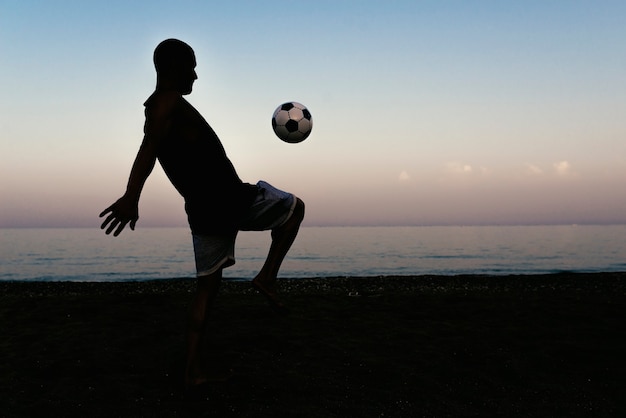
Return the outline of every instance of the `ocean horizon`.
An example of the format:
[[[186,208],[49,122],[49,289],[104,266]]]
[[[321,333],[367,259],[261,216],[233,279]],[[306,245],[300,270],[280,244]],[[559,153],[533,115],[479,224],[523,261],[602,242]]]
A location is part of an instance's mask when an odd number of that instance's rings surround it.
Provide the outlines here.
[[[477,226],[341,227],[303,227],[284,263],[279,277],[288,278],[436,275],[486,274],[491,275],[609,272],[626,271],[626,225],[555,225],[551,226]],[[187,277],[196,277],[190,231],[185,227],[163,228],[139,228],[135,231],[126,231],[118,237],[107,236],[97,228],[30,228],[0,229],[0,281],[85,281],[89,282],[138,281]],[[241,232],[236,243],[236,265],[225,270],[224,278],[234,280],[249,280],[257,273],[263,262],[270,243],[270,232]]]

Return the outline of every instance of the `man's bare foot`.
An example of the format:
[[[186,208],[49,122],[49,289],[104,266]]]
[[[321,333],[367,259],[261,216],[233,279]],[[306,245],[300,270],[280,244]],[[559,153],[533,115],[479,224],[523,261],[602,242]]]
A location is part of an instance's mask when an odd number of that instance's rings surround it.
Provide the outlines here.
[[[289,313],[288,309],[279,299],[276,293],[275,287],[275,283],[270,283],[272,284],[265,283],[257,277],[252,280],[252,284],[253,288],[266,297],[272,309],[277,313],[284,315]]]

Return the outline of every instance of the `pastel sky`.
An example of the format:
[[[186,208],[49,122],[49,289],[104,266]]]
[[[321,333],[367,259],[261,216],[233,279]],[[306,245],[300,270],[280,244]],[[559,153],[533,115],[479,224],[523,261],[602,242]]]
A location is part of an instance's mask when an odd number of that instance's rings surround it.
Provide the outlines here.
[[[455,1],[236,1],[0,0],[0,226],[98,226],[98,213],[123,193],[134,156],[142,139],[143,103],[155,86],[152,51],[162,39],[173,37],[186,41],[196,50],[198,79],[188,100],[202,113],[217,132],[244,182],[263,179],[300,196],[307,204],[307,225],[417,225],[626,223],[626,2],[597,0]],[[182,201],[158,166],[144,189],[138,226],[186,225]],[[291,99],[305,104],[314,116],[313,134],[302,144],[285,144],[272,134],[270,119],[276,106]]]

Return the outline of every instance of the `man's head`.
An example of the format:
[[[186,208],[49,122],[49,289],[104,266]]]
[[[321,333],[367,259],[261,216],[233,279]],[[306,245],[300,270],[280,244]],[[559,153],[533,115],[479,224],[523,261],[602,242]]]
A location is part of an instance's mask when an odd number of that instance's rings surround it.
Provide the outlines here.
[[[157,84],[159,85],[177,89],[182,94],[188,94],[191,92],[193,83],[197,78],[195,71],[196,61],[194,51],[188,44],[176,39],[167,39],[159,44],[155,49],[153,58],[155,67],[157,74]]]

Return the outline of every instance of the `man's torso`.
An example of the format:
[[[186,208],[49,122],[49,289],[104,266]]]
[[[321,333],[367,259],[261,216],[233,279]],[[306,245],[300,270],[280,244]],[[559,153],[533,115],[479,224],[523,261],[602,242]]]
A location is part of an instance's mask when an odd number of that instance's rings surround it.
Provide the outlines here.
[[[157,154],[160,163],[171,182],[184,198],[190,225],[194,233],[210,233],[222,230],[235,228],[236,219],[251,203],[254,195],[253,186],[242,183],[215,132],[197,110],[181,96],[177,101],[170,115],[171,124],[167,136],[161,140]],[[147,110],[153,100],[159,100],[154,94],[145,103]]]

